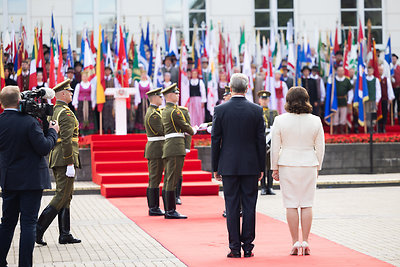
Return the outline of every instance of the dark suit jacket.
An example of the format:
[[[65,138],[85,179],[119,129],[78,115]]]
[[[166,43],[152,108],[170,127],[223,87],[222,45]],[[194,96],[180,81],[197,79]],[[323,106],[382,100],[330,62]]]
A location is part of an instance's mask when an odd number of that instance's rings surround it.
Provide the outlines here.
[[[45,157],[55,145],[58,135],[54,129],[49,129],[47,136],[44,136],[43,132],[37,120],[29,115],[10,110],[5,110],[0,116],[0,185],[3,190],[38,190],[51,188],[48,166]]]
[[[265,128],[261,107],[248,101],[243,97],[232,97],[229,101],[216,107],[214,111],[211,140],[212,138],[212,170],[222,175],[258,175],[265,170],[265,157],[266,151]]]

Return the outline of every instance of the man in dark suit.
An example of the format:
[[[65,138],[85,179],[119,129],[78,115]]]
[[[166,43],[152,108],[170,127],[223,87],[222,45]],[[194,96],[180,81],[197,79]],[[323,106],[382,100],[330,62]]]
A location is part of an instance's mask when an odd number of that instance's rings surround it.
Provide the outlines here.
[[[7,266],[6,258],[10,248],[16,225],[17,225],[19,215],[21,228],[19,254],[19,267],[32,266],[32,255],[35,241],[36,225],[43,189],[51,188],[49,173],[45,157],[55,145],[58,137],[57,133],[59,129],[57,123],[50,125],[47,135],[44,134],[37,120],[31,116],[18,111],[20,96],[20,92],[18,86],[7,86],[0,92],[0,100],[1,104],[5,110],[0,116],[0,185],[2,189],[2,221],[0,225],[0,267]]]
[[[263,176],[265,169],[265,156],[266,152],[265,127],[262,108],[246,100],[244,96],[248,88],[248,79],[246,75],[238,73],[231,76],[230,86],[232,91],[232,98],[227,102],[216,107],[214,111],[212,132],[211,136],[212,142],[212,168],[214,175],[218,180],[222,180],[225,200],[227,219],[227,225],[229,236],[229,245],[231,252],[226,256],[232,258],[237,258],[241,257],[241,247],[244,251],[244,257],[253,257],[252,251],[254,247],[253,243],[255,236],[255,218],[258,186],[258,182]],[[243,220],[242,225],[242,232],[240,232],[240,201],[242,204]]]

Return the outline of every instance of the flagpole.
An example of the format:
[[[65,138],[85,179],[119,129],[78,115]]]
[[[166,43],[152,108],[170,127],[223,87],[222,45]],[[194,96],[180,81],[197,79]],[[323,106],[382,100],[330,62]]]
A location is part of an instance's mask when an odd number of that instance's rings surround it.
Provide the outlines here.
[[[393,112],[394,114],[393,109],[393,105],[394,107],[393,102],[390,104],[391,108],[391,126],[394,126],[394,115]]]
[[[363,107],[364,117],[364,133],[367,133],[367,126],[366,117],[367,119],[366,115],[366,111],[364,103],[365,103],[363,100],[364,104],[363,102],[364,108]],[[372,125],[371,126],[372,128]]]
[[[103,135],[103,129],[102,126],[103,128],[102,117],[102,111],[100,111],[99,116],[100,131],[100,135]]]
[[[335,92],[335,82],[336,84],[335,73],[334,62],[330,63],[331,65],[332,63],[332,84],[331,97],[330,101],[331,101],[330,105],[331,107],[329,108],[332,108],[332,104]],[[333,135],[333,119],[334,113],[331,113],[330,118],[330,135]],[[332,53],[332,47],[329,49],[331,50],[330,52]],[[333,60],[332,56],[330,59],[333,61]]]

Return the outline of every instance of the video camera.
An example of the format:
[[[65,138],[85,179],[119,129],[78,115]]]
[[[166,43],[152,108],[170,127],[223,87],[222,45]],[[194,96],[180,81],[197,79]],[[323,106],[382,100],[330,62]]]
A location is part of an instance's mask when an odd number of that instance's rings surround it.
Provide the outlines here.
[[[40,89],[25,91],[21,93],[21,99],[19,104],[19,108],[20,112],[30,115],[37,118],[39,118],[43,121],[44,119],[45,121],[47,116],[53,116],[53,105],[48,103],[47,104],[47,99],[52,99],[54,96],[54,90],[47,88],[42,88]]]

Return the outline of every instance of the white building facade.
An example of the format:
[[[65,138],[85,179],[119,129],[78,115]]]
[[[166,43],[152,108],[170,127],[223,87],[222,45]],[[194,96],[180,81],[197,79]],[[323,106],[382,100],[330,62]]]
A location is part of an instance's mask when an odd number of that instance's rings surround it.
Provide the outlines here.
[[[293,20],[296,37],[300,39],[305,37],[310,41],[310,45],[315,48],[320,31],[324,43],[331,33],[334,40],[335,27],[342,24],[346,32],[350,27],[357,30],[360,22],[365,32],[368,19],[372,22],[372,32],[378,48],[384,48],[390,35],[392,39],[392,52],[400,54],[400,0],[394,0],[0,0],[0,11],[1,31],[11,31],[12,26],[19,33],[21,18],[26,28],[28,36],[28,43],[32,44],[34,27],[43,25],[44,43],[48,44],[50,39],[51,17],[53,11],[56,30],[58,34],[63,30],[64,48],[69,38],[73,49],[80,48],[80,37],[83,29],[94,30],[96,41],[98,35],[97,31],[99,23],[106,30],[109,38],[111,38],[115,22],[126,27],[133,36],[136,42],[140,41],[141,27],[146,31],[147,22],[150,22],[150,34],[155,37],[159,33],[159,41],[164,44],[164,28],[169,32],[172,26],[178,29],[179,36],[183,37],[185,41],[189,46],[195,20],[203,31],[206,25],[210,26],[211,20],[214,27],[219,27],[229,34],[233,44],[239,44],[240,36],[240,27],[244,26],[246,39],[250,43],[255,41],[255,31],[260,29],[261,35],[268,37],[271,29],[285,31],[288,20]]]

